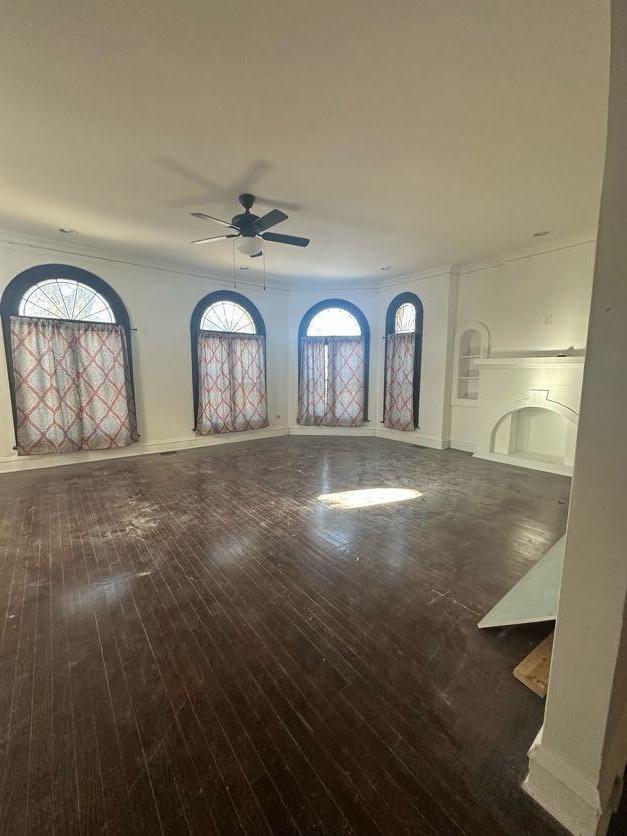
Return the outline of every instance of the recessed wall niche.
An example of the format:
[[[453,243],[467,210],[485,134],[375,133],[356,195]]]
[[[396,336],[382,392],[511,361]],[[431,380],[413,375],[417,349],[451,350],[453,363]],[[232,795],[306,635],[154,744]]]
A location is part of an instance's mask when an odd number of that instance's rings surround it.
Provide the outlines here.
[[[489,357],[489,349],[490,335],[486,325],[478,321],[467,321],[458,332],[456,346],[453,403],[460,405],[474,405],[479,397],[479,370],[475,366],[475,360]]]

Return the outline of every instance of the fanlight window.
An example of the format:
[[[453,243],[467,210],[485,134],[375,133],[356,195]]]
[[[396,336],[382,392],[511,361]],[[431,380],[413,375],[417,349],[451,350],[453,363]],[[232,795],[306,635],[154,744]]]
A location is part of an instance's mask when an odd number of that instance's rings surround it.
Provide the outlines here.
[[[202,318],[200,328],[202,330],[249,334],[256,334],[256,329],[252,317],[240,304],[227,300],[220,300],[210,305],[206,310]]]
[[[109,304],[102,295],[89,286],[75,280],[56,278],[42,281],[30,287],[21,300],[19,306],[19,315],[38,318],[48,318],[94,322],[115,323],[115,317]]]
[[[403,303],[397,309],[395,317],[395,333],[410,333],[415,331],[416,317],[416,307],[411,303]]]
[[[361,336],[361,328],[356,318],[347,310],[337,307],[329,307],[320,311],[312,318],[307,330],[307,336]]]

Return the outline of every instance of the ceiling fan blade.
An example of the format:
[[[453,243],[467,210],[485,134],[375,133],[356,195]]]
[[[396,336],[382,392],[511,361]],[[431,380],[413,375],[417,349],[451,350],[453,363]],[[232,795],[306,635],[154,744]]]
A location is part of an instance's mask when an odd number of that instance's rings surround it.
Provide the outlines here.
[[[295,236],[279,234],[270,232],[265,232],[260,237],[268,241],[293,245],[302,247],[306,247],[310,243],[310,239]]]
[[[257,233],[262,232],[279,223],[287,219],[288,215],[277,209],[273,209],[265,215],[258,219],[254,224],[254,228]]]
[[[229,228],[235,228],[231,223],[206,214],[201,212],[191,212],[191,216],[204,220],[210,220]]]
[[[233,234],[229,234],[214,236],[207,238],[194,240],[189,243],[196,244],[200,244],[224,240],[231,238],[236,238],[240,235],[235,233]]]

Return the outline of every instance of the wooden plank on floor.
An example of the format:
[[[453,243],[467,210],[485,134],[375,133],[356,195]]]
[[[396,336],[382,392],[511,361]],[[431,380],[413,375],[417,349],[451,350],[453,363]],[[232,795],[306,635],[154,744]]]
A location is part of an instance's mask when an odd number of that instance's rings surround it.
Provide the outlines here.
[[[554,632],[552,632],[529,653],[513,670],[514,677],[529,688],[535,693],[544,698],[547,692],[553,643]]]

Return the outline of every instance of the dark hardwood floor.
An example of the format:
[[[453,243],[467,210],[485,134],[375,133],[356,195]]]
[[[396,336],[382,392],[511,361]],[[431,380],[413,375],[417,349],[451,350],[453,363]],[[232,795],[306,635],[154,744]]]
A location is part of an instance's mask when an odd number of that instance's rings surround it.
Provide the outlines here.
[[[101,833],[549,834],[562,832],[519,788],[526,769],[526,752],[541,724],[543,702],[512,677],[512,668],[547,631],[547,626],[478,631],[476,621],[565,531],[569,479],[485,462],[455,451],[436,452],[380,439],[277,438],[188,451],[0,476],[0,557],[2,834]],[[418,491],[421,497],[367,507],[338,508],[319,495],[356,490],[401,488]]]

